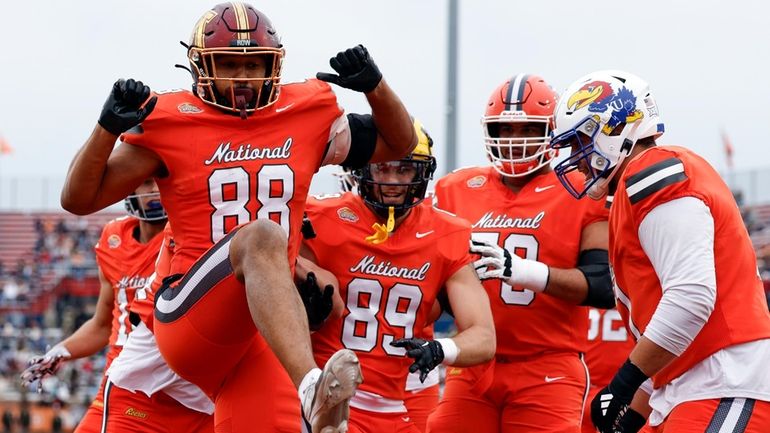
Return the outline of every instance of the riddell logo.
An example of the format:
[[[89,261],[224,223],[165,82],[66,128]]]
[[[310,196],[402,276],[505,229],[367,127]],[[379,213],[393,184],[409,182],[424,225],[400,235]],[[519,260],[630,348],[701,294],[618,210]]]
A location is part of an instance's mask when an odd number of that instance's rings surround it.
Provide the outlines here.
[[[126,415],[137,418],[142,419],[146,419],[148,418],[148,414],[144,412],[142,412],[131,407],[129,407],[125,412]]]
[[[357,215],[350,209],[346,207],[344,207],[337,210],[338,217],[343,220],[346,221],[354,223],[358,221],[359,219]]]
[[[467,181],[467,186],[470,188],[478,188],[482,186],[486,183],[487,178],[483,175],[479,175],[472,178]]]

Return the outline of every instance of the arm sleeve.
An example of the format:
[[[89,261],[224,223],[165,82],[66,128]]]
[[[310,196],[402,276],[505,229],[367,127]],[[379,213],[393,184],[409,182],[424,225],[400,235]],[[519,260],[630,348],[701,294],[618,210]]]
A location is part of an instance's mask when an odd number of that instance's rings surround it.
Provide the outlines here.
[[[639,226],[638,232],[641,245],[657,274],[663,293],[657,308],[645,330],[644,336],[661,347],[678,356],[684,352],[703,327],[714,309],[716,298],[716,281],[714,257],[714,221],[710,211],[703,201],[694,197],[682,197],[657,206],[646,215]]]
[[[371,115],[363,115],[351,113],[347,115],[347,120],[349,125],[350,137],[349,151],[340,165],[349,168],[356,169],[364,167],[371,159],[375,151],[377,140],[377,130]]]

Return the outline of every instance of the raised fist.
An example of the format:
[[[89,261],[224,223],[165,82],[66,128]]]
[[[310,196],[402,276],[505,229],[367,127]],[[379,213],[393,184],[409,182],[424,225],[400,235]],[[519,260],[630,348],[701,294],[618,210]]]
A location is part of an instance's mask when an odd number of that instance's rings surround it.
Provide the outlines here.
[[[108,98],[103,107],[98,123],[106,130],[115,135],[119,135],[142,122],[153,110],[157,101],[157,95],[149,99],[151,92],[149,86],[145,85],[140,81],[121,79],[115,82]]]
[[[342,87],[356,91],[366,93],[370,92],[376,88],[382,78],[382,74],[364,46],[360,44],[339,53],[330,59],[330,65],[339,75],[321,72],[317,73],[316,77],[320,80],[336,84]]]

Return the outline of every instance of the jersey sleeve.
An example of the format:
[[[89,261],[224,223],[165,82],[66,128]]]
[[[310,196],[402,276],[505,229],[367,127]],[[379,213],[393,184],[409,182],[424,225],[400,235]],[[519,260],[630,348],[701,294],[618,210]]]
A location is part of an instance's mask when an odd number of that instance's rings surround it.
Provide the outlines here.
[[[706,201],[704,197],[692,189],[690,180],[696,168],[688,165],[674,151],[658,148],[651,148],[629,164],[624,177],[625,195],[629,203],[634,221],[638,225],[650,211],[659,205],[678,198],[690,196]]]
[[[582,225],[582,229],[594,223],[609,220],[609,210],[604,200],[599,200],[585,199],[587,208],[584,214]]]
[[[322,200],[309,197],[306,204],[305,213],[305,217],[312,226],[315,233],[325,233],[330,230],[327,219],[323,212],[324,206],[321,204]],[[335,238],[327,236],[318,236],[310,238],[303,237],[302,241],[304,246],[311,251],[316,258],[320,257],[330,248],[326,243],[327,238]]]
[[[99,239],[94,248],[96,262],[98,267],[107,280],[111,281],[115,281],[119,278],[116,275],[117,271],[116,260],[112,252],[113,249],[122,241],[115,229],[116,221],[114,220],[107,223],[103,228]]]
[[[450,200],[447,194],[448,190],[446,187],[446,179],[442,178],[435,183],[434,188],[432,195],[432,204],[435,208],[444,210],[448,211],[451,209],[451,205]]]
[[[440,253],[445,264],[443,268],[444,274],[442,280],[446,281],[464,266],[473,262],[473,258],[470,253],[469,248],[471,236],[471,226],[463,221],[461,228],[455,230],[439,239],[437,248]]]

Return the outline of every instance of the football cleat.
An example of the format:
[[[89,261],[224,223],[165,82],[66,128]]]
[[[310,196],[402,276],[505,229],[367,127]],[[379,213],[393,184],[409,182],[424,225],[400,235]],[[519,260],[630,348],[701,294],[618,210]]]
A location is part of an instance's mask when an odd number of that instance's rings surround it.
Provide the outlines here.
[[[303,415],[309,431],[313,433],[344,433],[348,431],[349,408],[349,402],[355,393],[357,388],[363,381],[363,377],[358,358],[351,350],[343,349],[336,352],[327,362],[321,374],[314,385],[311,385],[302,400],[302,407]]]

